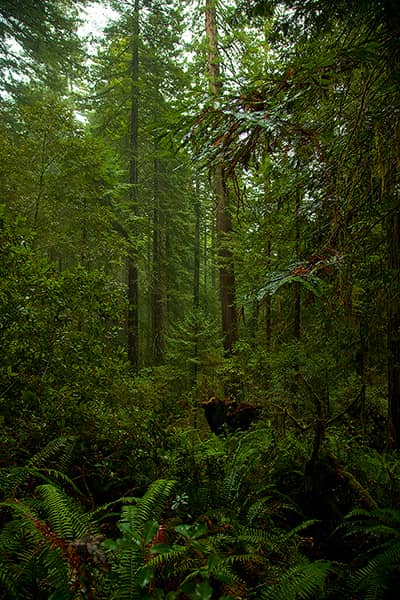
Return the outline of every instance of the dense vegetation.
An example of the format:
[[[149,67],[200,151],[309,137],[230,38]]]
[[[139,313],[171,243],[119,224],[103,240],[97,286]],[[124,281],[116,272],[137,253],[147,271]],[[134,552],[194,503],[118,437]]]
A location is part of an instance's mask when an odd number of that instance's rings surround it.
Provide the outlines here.
[[[82,21],[95,4],[76,0],[0,1],[0,333],[2,360],[0,367],[0,599],[146,599],[362,600],[398,598],[400,571],[400,10],[395,0],[194,0],[190,2],[144,0],[97,2],[97,11],[108,10],[109,22],[101,34],[84,39]]]

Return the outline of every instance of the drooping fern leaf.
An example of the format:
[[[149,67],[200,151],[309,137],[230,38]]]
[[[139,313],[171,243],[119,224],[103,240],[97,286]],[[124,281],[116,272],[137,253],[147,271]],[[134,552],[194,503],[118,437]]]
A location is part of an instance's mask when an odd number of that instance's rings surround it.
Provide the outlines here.
[[[56,534],[68,542],[82,537],[90,532],[90,525],[74,502],[66,495],[64,491],[50,484],[44,484],[37,487],[37,490],[40,494],[43,500],[43,509],[46,513],[47,519],[51,527]]]
[[[0,598],[17,598],[17,592],[14,581],[15,574],[11,568],[4,562],[0,560]]]
[[[22,466],[17,466],[10,469],[4,468],[0,469],[0,490],[4,498],[11,497],[15,497],[19,492],[21,487],[29,478],[34,479],[39,479],[51,483],[55,481],[66,484],[79,494],[79,491],[71,479],[66,476],[62,471],[69,460],[75,443],[75,439],[62,437],[51,441],[45,448],[29,459],[26,465]],[[57,468],[48,467],[52,460]]]
[[[69,466],[73,450],[77,439],[73,437],[59,437],[53,440],[52,440],[41,450],[28,460],[27,467],[32,467],[41,468],[49,465],[54,460],[54,468],[55,468],[61,471],[66,471]]]
[[[356,536],[359,541],[361,551],[357,559],[358,564],[361,560],[366,563],[354,573],[350,579],[349,584],[350,590],[363,591],[366,600],[379,600],[385,598],[385,591],[391,587],[395,578],[398,583],[400,579],[400,511],[395,509],[387,508],[369,511],[362,509],[352,511],[346,518],[341,528],[345,528],[347,534]]]
[[[175,481],[161,479],[152,483],[149,487],[146,493],[137,503],[135,507],[135,516],[131,524],[136,527],[140,527],[149,520],[159,516],[165,507],[165,505],[175,485]],[[133,507],[127,507],[130,509]]]
[[[260,598],[263,600],[308,600],[309,598],[316,597],[317,592],[321,595],[327,575],[328,575],[331,569],[331,563],[324,561],[308,562],[304,559],[291,567],[284,573],[279,578],[277,582],[260,590]]]
[[[385,595],[385,591],[391,587],[391,580],[393,575],[396,575],[398,580],[400,575],[400,539],[395,543],[390,542],[381,547],[378,555],[373,558],[363,567],[357,570],[355,574],[351,577],[350,584],[352,589],[364,591],[366,600],[383,600]]]
[[[242,486],[244,481],[263,459],[264,454],[270,447],[272,443],[272,435],[269,429],[263,428],[248,432],[241,437],[229,465],[223,484],[224,493],[225,497],[228,502],[236,502],[242,491]]]
[[[80,496],[81,492],[76,486],[72,480],[67,476],[59,471],[47,468],[39,469],[35,467],[16,467],[9,471],[4,469],[0,474],[0,490],[2,491],[5,498],[14,497],[18,494],[22,485],[30,478],[40,480],[50,484],[57,482],[61,484],[66,485],[72,489]]]
[[[242,527],[237,531],[236,535],[229,538],[225,537],[232,543],[244,543],[249,544],[253,546],[271,546],[271,544],[275,539],[271,532],[263,529],[259,529],[251,527]]]
[[[50,594],[49,598],[53,598],[59,600],[71,600],[77,596],[71,588],[71,571],[67,562],[60,549],[49,546],[45,546],[37,560],[35,557],[35,570],[39,570],[46,574],[45,582]]]
[[[119,527],[122,533],[115,555],[114,571],[116,579],[112,598],[120,600],[133,600],[144,598],[146,594],[145,589],[151,578],[153,572],[151,567],[148,563],[151,557],[149,545],[158,525],[158,520],[174,487],[175,482],[170,480],[156,480],[149,488],[144,496],[137,501],[136,505],[123,506]]]
[[[5,524],[0,533],[0,559],[2,574],[11,574],[13,579],[13,590],[7,598],[18,598],[22,597],[34,600],[37,580],[41,580],[40,586],[50,594],[54,591],[55,596],[61,600],[67,600],[71,599],[68,565],[58,546],[60,541],[51,530],[45,520],[41,519],[37,511],[31,506],[16,500],[10,500],[1,504],[1,508],[6,508],[13,515],[12,519]],[[3,577],[2,586],[7,585],[7,577]]]
[[[98,530],[95,522],[87,515],[81,512],[80,508],[64,491],[52,484],[44,484],[37,487],[33,497],[22,500],[12,498],[0,503],[0,509],[7,511],[6,522],[0,533],[0,560],[6,567],[5,573],[11,571],[15,575],[14,580],[17,592],[16,597],[22,597],[26,600],[36,599],[35,588],[39,585],[46,597],[61,600],[69,600],[76,598],[81,586],[81,571],[86,569],[77,549],[77,545],[84,546],[87,537],[92,545]]]

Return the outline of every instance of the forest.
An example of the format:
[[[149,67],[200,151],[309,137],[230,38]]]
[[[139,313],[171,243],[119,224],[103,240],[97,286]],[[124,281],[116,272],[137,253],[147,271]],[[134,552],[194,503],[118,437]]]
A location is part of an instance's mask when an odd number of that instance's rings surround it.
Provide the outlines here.
[[[0,600],[396,600],[400,581],[400,4],[394,0],[0,0]]]

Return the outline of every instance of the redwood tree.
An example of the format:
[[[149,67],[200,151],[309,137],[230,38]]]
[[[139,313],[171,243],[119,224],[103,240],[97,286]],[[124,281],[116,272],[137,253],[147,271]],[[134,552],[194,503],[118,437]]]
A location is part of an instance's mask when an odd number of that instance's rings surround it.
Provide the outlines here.
[[[216,201],[216,228],[219,264],[220,300],[221,310],[222,330],[225,350],[227,354],[231,353],[233,345],[237,338],[237,323],[235,301],[235,275],[233,257],[231,246],[232,224],[229,203],[229,196],[223,164],[222,162],[214,166],[214,185]],[[218,98],[222,95],[222,85],[220,65],[220,58],[217,41],[216,0],[206,0],[205,21],[206,34],[208,45],[208,71],[210,91],[213,97]]]

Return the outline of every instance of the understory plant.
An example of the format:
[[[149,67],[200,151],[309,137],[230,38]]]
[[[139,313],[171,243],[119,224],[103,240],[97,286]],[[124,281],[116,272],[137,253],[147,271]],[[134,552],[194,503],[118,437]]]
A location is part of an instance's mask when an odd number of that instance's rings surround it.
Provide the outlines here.
[[[399,509],[383,508],[373,510],[356,509],[347,515],[342,527],[346,533],[353,548],[353,560],[351,565],[351,576],[348,582],[349,591],[356,592],[358,597],[368,600],[386,600],[397,597],[400,581],[400,513]]]
[[[0,597],[6,600],[14,598],[65,600],[87,598],[144,598],[148,585],[152,578],[152,569],[147,567],[149,544],[157,531],[159,517],[175,484],[170,480],[158,480],[152,484],[142,498],[123,497],[89,511],[83,509],[85,498],[71,479],[55,468],[46,466],[50,463],[66,465],[75,439],[56,439],[24,465],[2,470],[0,480],[2,499],[0,503]],[[122,508],[115,512],[116,505]]]
[[[311,524],[306,523],[292,531],[285,533],[276,529],[267,530],[241,526],[235,527],[228,523],[217,523],[210,531],[209,526],[200,523],[196,525],[178,525],[173,530],[175,542],[169,545],[155,546],[153,550],[155,555],[150,564],[163,576],[164,582],[181,580],[172,598],[184,598],[208,600],[212,598],[223,598],[274,599],[278,597],[284,599],[313,598],[315,593],[322,593],[326,577],[332,568],[328,561],[309,561],[297,550],[302,541],[301,531]]]

